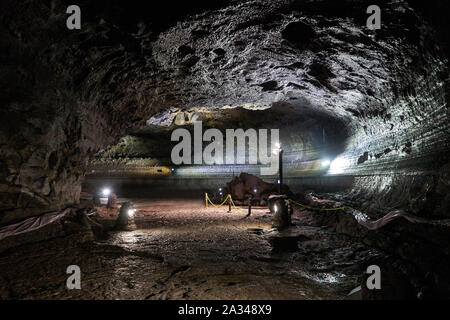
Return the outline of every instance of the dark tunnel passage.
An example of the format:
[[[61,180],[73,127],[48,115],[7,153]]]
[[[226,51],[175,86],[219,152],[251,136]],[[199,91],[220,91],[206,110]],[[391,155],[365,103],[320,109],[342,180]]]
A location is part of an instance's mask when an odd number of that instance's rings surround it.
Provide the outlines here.
[[[82,13],[82,28],[74,31],[66,27],[68,0],[5,2],[0,5],[0,298],[7,299],[433,299],[450,299],[449,208],[450,159],[448,3],[444,1],[381,1],[382,29],[372,31],[366,27],[368,1],[294,0],[264,1],[196,1],[176,6],[169,1],[160,7],[135,1],[77,1]],[[245,163],[227,163],[227,130],[255,131],[255,139],[245,138]],[[173,151],[179,142],[171,137],[179,129],[195,138],[198,122],[202,127],[199,146],[191,139],[192,163],[174,163]],[[275,213],[269,210],[269,195],[287,194],[292,222],[285,230],[273,224]],[[202,153],[214,139],[202,139],[208,129],[224,134],[215,163],[194,162],[197,146]],[[81,290],[66,290],[66,266],[76,264],[89,276]],[[262,174],[262,132],[269,130],[266,158],[283,160],[269,174]],[[384,289],[372,291],[365,286],[369,265],[380,266]],[[132,207],[125,230],[116,226],[129,201]],[[278,130],[280,147],[271,142],[272,130]],[[230,153],[238,159],[238,146]],[[218,209],[212,204],[226,203]]]

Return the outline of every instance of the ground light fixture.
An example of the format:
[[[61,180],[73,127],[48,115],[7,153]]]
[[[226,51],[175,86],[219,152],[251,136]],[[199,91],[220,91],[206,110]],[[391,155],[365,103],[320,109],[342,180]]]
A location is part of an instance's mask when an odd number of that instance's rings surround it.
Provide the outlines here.
[[[107,188],[103,188],[102,191],[103,196],[105,197],[109,197],[109,196],[111,193],[111,189]]]
[[[120,208],[118,217],[117,218],[115,224],[115,229],[119,230],[130,231],[134,230],[136,229],[135,218],[136,209],[132,207],[134,206],[133,205],[130,201],[126,201],[124,202],[123,202]]]
[[[127,210],[129,211],[127,212],[129,217],[133,217],[135,215],[136,209],[130,208],[132,209]]]

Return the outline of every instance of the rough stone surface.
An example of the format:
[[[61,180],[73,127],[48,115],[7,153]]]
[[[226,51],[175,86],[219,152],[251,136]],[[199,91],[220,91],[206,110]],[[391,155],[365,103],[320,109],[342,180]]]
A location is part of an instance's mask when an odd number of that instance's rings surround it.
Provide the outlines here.
[[[317,112],[331,114],[345,122],[349,135],[340,158],[345,164],[341,169],[348,174],[378,174],[356,183],[356,189],[386,197],[393,184],[392,179],[398,179],[414,187],[415,176],[431,179],[430,188],[436,191],[441,180],[449,182],[443,174],[448,163],[448,65],[441,33],[434,31],[426,20],[430,12],[415,3],[399,2],[386,4],[383,8],[383,28],[377,32],[366,30],[364,22],[366,1],[345,1],[337,7],[329,2],[286,1],[258,1],[221,3],[198,12],[178,10],[166,22],[126,19],[144,9],[138,6],[119,15],[121,5],[115,5],[110,11],[84,2],[83,28],[76,32],[65,29],[64,2],[56,2],[51,6],[44,2],[25,1],[19,5],[11,1],[4,2],[0,19],[2,31],[2,59],[7,62],[0,77],[9,83],[2,83],[1,138],[1,223],[78,202],[87,156],[116,141],[126,133],[145,124],[152,116],[170,108],[241,106],[255,110],[267,109],[278,103],[309,110],[311,120]],[[429,214],[436,214],[449,205],[446,197],[434,203]],[[177,124],[185,122],[178,116]]]
[[[258,177],[250,174],[244,173],[240,173],[240,175],[236,177],[231,181],[227,185],[223,190],[223,194],[230,194],[233,200],[237,204],[248,204],[248,199],[251,199],[253,205],[266,206],[268,199],[270,195],[278,193],[278,186],[275,184],[268,183],[264,181]],[[283,191],[291,194],[287,186],[283,186]]]
[[[315,162],[325,154],[320,150],[332,145],[330,173],[348,175],[354,179],[350,190],[332,197],[359,207],[372,217],[380,217],[386,210],[402,208],[422,217],[433,219],[449,218],[450,146],[448,44],[448,3],[443,1],[420,3],[413,1],[383,2],[382,30],[370,31],[365,26],[368,1],[300,1],[288,0],[266,1],[221,1],[198,10],[189,5],[174,8],[169,2],[160,12],[141,5],[106,4],[102,2],[79,1],[84,11],[81,31],[68,31],[65,24],[67,1],[6,1],[0,4],[0,157],[0,226],[31,216],[79,205],[81,188],[89,157],[117,143],[125,135],[157,128],[155,132],[168,132],[175,126],[188,126],[195,120],[215,119],[209,125],[245,127],[239,120],[242,115],[256,119],[269,119],[255,127],[281,128],[286,154],[286,173],[297,177],[306,172],[321,173]],[[424,295],[433,288],[446,288],[446,277],[434,280],[446,268],[448,233],[445,227],[427,228],[396,223],[380,232],[366,234],[348,221],[338,221],[342,231],[364,239],[365,243],[388,250],[414,263],[403,271],[421,278],[427,268],[432,270],[427,284],[415,283]],[[147,156],[146,145],[134,154],[123,148],[131,156]],[[155,150],[167,150],[167,138]],[[431,257],[427,263],[413,258],[422,256]],[[130,139],[133,146],[143,141]]]

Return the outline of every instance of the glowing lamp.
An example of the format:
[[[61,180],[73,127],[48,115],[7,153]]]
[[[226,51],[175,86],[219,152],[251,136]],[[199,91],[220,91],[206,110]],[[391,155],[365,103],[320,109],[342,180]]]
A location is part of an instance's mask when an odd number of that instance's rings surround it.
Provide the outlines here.
[[[108,188],[104,188],[102,191],[103,196],[107,197],[111,194],[111,190]]]
[[[349,165],[348,161],[347,159],[338,157],[331,162],[329,170],[329,173],[334,174],[340,174],[344,172],[345,170]]]
[[[331,161],[327,159],[323,159],[321,165],[322,163],[322,167],[329,167],[331,163]]]
[[[129,209],[128,212],[127,211],[129,217],[133,217],[136,211],[136,209]]]

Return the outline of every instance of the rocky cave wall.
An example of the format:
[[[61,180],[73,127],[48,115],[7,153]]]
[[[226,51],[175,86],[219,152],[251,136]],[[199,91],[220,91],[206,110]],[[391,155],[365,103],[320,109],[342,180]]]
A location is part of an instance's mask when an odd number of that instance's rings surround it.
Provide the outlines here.
[[[184,109],[199,107],[214,109],[226,106],[263,110],[282,102],[295,108],[308,108],[312,120],[315,113],[328,113],[341,120],[349,134],[345,146],[339,156],[338,174],[356,175],[353,198],[377,199],[384,204],[404,206],[416,201],[414,207],[419,214],[424,207],[431,216],[448,214],[449,199],[446,194],[449,182],[448,62],[443,34],[446,24],[433,28],[417,6],[403,1],[382,3],[382,30],[372,31],[365,28],[367,1],[223,1],[202,9],[193,9],[196,5],[173,8],[169,3],[162,9],[135,3],[79,1],[82,12],[82,30],[69,31],[65,25],[67,1],[7,1],[2,1],[0,13],[0,58],[4,67],[0,68],[0,224],[76,204],[88,159],[99,150],[115,143],[126,134],[143,127],[151,117],[173,107]],[[429,6],[442,6],[442,1],[437,1]]]

